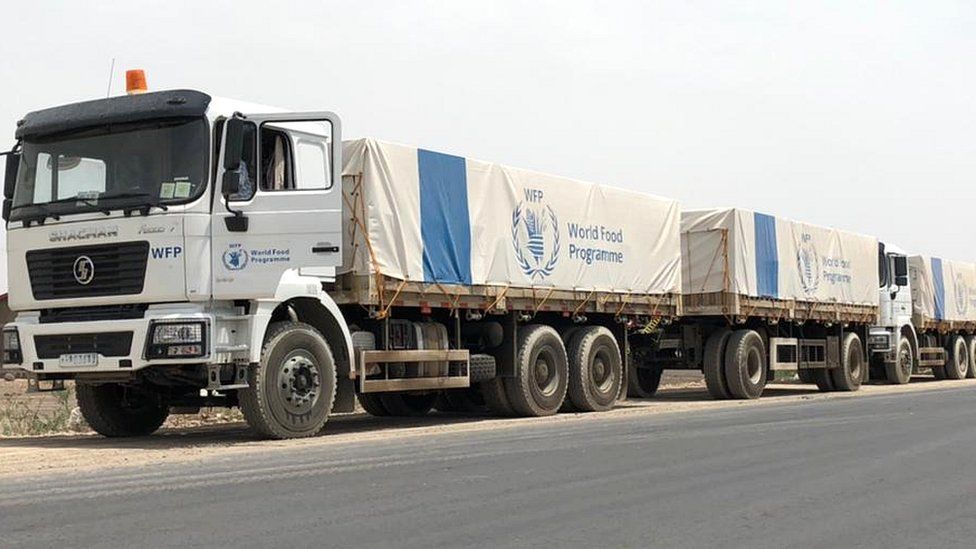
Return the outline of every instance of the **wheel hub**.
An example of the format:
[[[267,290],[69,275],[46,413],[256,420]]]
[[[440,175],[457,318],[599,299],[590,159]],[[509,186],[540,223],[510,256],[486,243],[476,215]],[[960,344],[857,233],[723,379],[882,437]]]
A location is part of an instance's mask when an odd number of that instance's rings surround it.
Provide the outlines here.
[[[910,378],[912,374],[912,358],[910,352],[904,350],[899,354],[900,362],[900,367],[902,372],[905,376]]]
[[[288,355],[281,365],[280,388],[284,400],[294,406],[298,407],[313,403],[317,399],[321,383],[317,366],[311,358],[303,354]]]
[[[548,395],[555,391],[558,384],[556,377],[556,371],[545,356],[541,356],[535,361],[534,368],[534,377],[536,386],[543,395]]]

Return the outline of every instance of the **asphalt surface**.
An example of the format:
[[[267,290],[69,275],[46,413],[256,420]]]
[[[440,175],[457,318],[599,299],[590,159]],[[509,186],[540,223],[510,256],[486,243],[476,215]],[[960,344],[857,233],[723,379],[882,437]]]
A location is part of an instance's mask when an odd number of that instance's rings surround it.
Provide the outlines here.
[[[510,428],[239,455],[206,461],[0,482],[0,546],[5,547],[380,547],[536,546],[679,547],[973,547],[976,542],[976,427],[972,388],[884,396],[575,422],[523,424]]]

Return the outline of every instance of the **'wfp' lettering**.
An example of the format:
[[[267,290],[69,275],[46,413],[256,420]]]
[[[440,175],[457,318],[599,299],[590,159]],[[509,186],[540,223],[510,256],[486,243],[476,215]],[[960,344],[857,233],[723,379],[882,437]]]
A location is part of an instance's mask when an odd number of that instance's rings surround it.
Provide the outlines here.
[[[151,251],[151,255],[153,259],[165,259],[172,258],[174,259],[180,256],[182,252],[182,246],[168,246],[166,247],[154,247]]]

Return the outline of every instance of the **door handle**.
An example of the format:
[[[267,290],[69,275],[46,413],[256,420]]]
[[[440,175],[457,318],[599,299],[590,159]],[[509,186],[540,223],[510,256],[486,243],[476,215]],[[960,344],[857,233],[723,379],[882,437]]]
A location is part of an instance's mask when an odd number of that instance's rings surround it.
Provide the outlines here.
[[[337,253],[340,251],[338,246],[312,246],[312,253]]]

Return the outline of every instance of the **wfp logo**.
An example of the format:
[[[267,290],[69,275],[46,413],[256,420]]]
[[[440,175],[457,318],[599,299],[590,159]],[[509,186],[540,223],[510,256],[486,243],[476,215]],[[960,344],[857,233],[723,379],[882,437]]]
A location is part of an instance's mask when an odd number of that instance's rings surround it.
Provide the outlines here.
[[[231,244],[223,254],[222,258],[225,268],[232,271],[241,270],[246,267],[249,260],[249,255],[246,249],[240,244]]]
[[[525,189],[525,200],[520,202],[514,209],[512,217],[512,236],[516,261],[524,273],[531,278],[541,280],[551,275],[557,263],[560,249],[560,237],[557,217],[551,206],[542,204],[544,194],[541,190]]]
[[[805,293],[810,294],[814,293],[818,289],[821,279],[821,266],[820,258],[812,241],[812,237],[808,234],[804,234],[801,239],[801,243],[797,252],[797,265],[800,277],[801,284]]]
[[[957,313],[964,316],[968,311],[969,301],[969,289],[964,278],[960,273],[956,273],[954,277],[955,301]]]

